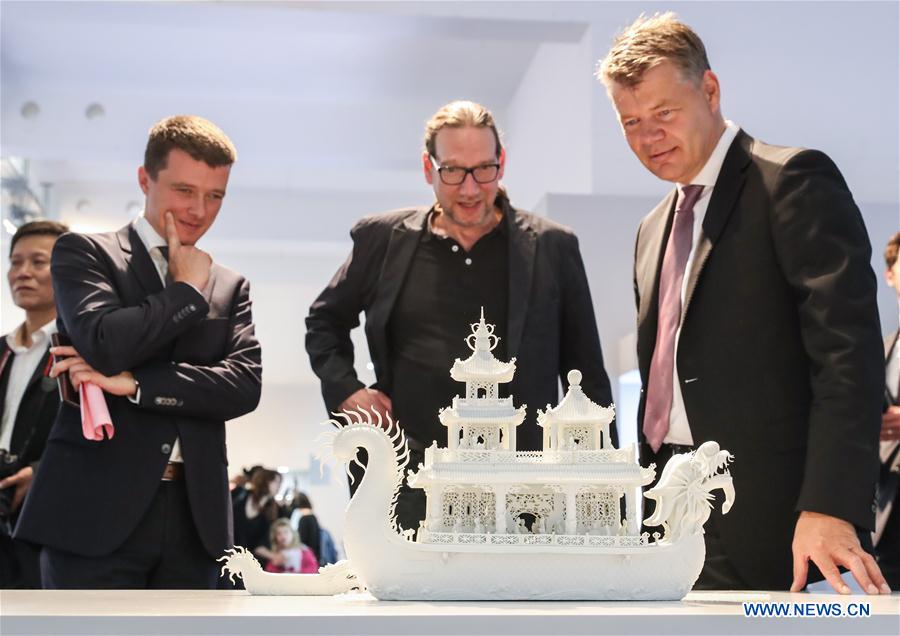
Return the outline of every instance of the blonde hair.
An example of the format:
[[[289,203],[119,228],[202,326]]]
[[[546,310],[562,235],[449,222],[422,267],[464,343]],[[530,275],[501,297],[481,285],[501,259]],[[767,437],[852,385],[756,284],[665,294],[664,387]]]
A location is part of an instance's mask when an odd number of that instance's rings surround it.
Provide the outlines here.
[[[492,131],[495,141],[496,155],[499,159],[502,148],[500,135],[491,112],[483,106],[472,101],[458,100],[447,104],[438,110],[426,123],[424,141],[425,149],[429,156],[436,158],[435,138],[438,132],[445,127],[454,128],[472,127],[479,128],[488,128]]]
[[[704,44],[698,35],[687,25],[680,21],[672,11],[647,17],[643,14],[616,36],[612,47],[604,59],[600,61],[596,75],[609,88],[613,83],[627,87],[633,87],[641,82],[646,72],[665,60],[672,62],[681,72],[684,79],[692,80],[699,83],[710,66]]]
[[[274,551],[281,548],[276,541],[276,536],[279,528],[286,527],[291,531],[292,539],[291,543],[287,546],[288,548],[299,547],[302,545],[300,541],[297,533],[292,526],[289,520],[280,517],[271,523],[269,531],[269,538],[271,547]]]

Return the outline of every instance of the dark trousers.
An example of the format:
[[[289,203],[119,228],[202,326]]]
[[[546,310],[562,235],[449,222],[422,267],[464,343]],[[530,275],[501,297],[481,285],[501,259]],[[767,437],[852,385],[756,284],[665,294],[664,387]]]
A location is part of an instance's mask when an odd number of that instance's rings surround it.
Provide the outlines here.
[[[216,561],[205,551],[193,522],[184,482],[163,481],[147,512],[133,532],[122,545],[110,554],[97,557],[82,556],[46,547],[42,549],[40,559],[42,581],[44,589],[215,589],[218,570]]]
[[[892,510],[880,539],[876,552],[879,566],[889,586],[895,591],[900,590],[900,501],[895,501]]]
[[[5,527],[0,533],[0,589],[40,589],[39,550],[36,546],[20,540],[14,540]]]

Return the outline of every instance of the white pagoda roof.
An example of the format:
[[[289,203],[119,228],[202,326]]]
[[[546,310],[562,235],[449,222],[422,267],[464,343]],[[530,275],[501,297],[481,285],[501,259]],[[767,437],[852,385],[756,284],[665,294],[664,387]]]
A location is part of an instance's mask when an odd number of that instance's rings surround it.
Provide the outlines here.
[[[542,427],[546,427],[553,423],[562,424],[569,423],[586,424],[608,424],[614,420],[615,410],[613,406],[603,407],[595,403],[585,395],[581,387],[582,373],[577,370],[571,370],[567,376],[569,387],[566,394],[556,407],[548,408],[545,413],[538,409],[537,423]]]
[[[495,325],[485,323],[483,307],[479,323],[471,325],[472,333],[465,339],[473,353],[465,360],[456,359],[450,371],[451,377],[458,382],[477,381],[484,381],[500,383],[506,383],[511,381],[515,372],[515,357],[508,362],[502,362],[495,357],[492,352],[499,341],[499,337],[493,334]]]

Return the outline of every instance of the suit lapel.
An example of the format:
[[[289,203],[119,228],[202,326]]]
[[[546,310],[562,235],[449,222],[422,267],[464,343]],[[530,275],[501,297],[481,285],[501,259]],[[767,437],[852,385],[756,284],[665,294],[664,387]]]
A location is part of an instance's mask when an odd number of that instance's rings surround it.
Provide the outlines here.
[[[524,218],[515,213],[514,209],[510,207],[506,210],[505,219],[509,234],[508,258],[509,262],[509,280],[507,346],[506,356],[511,358],[517,355],[522,339],[529,298],[531,292],[536,245],[536,234]]]
[[[751,160],[750,147],[754,140],[741,130],[727,152],[717,179],[703,222],[699,242],[694,255],[686,286],[685,301],[681,317],[683,323],[703,269],[716,242],[724,229],[741,193],[746,178],[745,171]]]
[[[130,223],[117,232],[117,237],[125,260],[147,294],[156,293],[163,289],[163,284],[146,248]]]
[[[635,264],[635,275],[639,298],[638,317],[638,324],[643,325],[658,302],[656,290],[658,289],[661,267],[668,235],[671,227],[678,192],[674,189],[648,216],[642,225]]]
[[[367,331],[374,340],[373,346],[379,353],[379,359],[388,360],[387,349],[386,324],[405,279],[427,219],[429,208],[421,208],[412,215],[397,225],[392,230],[376,290],[376,294],[367,318]]]
[[[43,378],[48,376],[45,372],[49,372],[48,364],[50,359],[49,348],[49,343],[48,345],[48,349],[45,351],[27,384],[25,391],[30,390],[33,385]],[[53,385],[55,386],[55,381],[53,381]]]

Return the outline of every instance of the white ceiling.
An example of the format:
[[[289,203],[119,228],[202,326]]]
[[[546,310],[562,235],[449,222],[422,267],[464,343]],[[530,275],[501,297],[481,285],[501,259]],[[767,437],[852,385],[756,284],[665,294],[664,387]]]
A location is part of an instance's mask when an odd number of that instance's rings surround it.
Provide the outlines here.
[[[547,101],[552,112],[557,103],[528,72],[546,46],[589,44],[584,66],[569,72],[593,85],[570,124],[593,148],[594,191],[641,195],[660,187],[627,152],[602,91],[588,74],[616,30],[637,14],[671,7],[651,2],[35,2],[0,0],[0,155],[30,157],[33,183],[53,183],[53,201],[70,209],[83,198],[97,208],[123,210],[136,198],[135,175],[150,125],[165,114],[199,113],[218,123],[235,141],[240,159],[233,174],[232,190],[250,206],[259,198],[283,212],[273,192],[291,200],[304,196],[314,210],[325,210],[321,202],[337,199],[319,233],[326,238],[344,237],[352,219],[375,210],[423,201],[429,197],[419,172],[422,124],[441,104],[461,97],[488,104],[503,127],[524,107],[518,91]],[[689,2],[670,5],[704,35],[724,85],[726,114],[765,140],[823,148],[837,160],[858,196],[866,200],[897,202],[897,10],[888,3],[789,3]],[[563,153],[541,156],[542,139],[531,126],[516,131],[535,139],[527,157],[517,154],[510,176],[543,183],[547,162],[558,162]],[[37,102],[41,115],[30,121],[20,116],[23,103]],[[103,104],[106,116],[88,121],[84,112],[91,103]]]
[[[352,166],[378,170],[402,169],[415,162],[422,128],[409,120],[423,122],[441,103],[464,96],[482,101],[502,113],[541,42],[579,40],[586,26],[570,23],[408,16],[385,13],[375,4],[362,6],[285,3],[2,2],[3,145],[5,155],[26,148],[31,158],[79,162],[128,160],[131,164],[149,125],[165,113],[195,110],[215,120],[234,138],[242,156],[258,157],[270,166],[284,159],[313,170]],[[36,122],[23,121],[18,112],[26,100],[38,102],[42,113]],[[102,121],[86,122],[83,111],[92,102],[102,103],[107,113]]]

